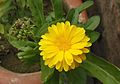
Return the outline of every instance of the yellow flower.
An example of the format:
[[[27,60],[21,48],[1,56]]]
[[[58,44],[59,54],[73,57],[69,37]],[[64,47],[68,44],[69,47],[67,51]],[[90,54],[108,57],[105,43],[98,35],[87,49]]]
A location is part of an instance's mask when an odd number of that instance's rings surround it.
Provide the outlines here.
[[[41,51],[40,55],[43,56],[43,60],[45,61],[45,65],[49,65],[47,66],[51,68],[55,67],[58,71],[63,71],[61,70],[67,71],[71,69],[73,69],[78,66],[79,66],[80,63],[86,59],[85,53],[87,53],[89,52],[89,48],[87,48],[91,46],[91,43],[89,42],[90,38],[85,34],[85,29],[80,27],[78,27],[74,25],[70,25],[70,22],[68,21],[64,22],[66,23],[61,22],[61,23],[58,22],[55,26],[54,24],[49,27],[48,28],[48,32],[41,36],[42,38],[39,43],[40,47],[39,46],[39,50],[41,50]]]

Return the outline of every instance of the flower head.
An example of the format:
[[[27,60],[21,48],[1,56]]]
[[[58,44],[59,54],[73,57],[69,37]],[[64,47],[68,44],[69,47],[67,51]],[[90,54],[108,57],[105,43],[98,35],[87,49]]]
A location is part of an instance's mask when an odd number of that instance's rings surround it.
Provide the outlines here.
[[[40,47],[39,46],[39,50],[41,50],[41,51],[40,55],[43,56],[43,60],[45,60],[45,65],[49,65],[47,66],[51,68],[55,67],[58,71],[63,71],[61,70],[67,71],[71,69],[73,69],[78,66],[79,66],[80,63],[86,59],[85,53],[87,53],[89,52],[89,48],[91,45],[90,41],[89,43],[90,38],[85,34],[85,29],[80,27],[74,26],[76,25],[71,25],[69,21],[64,22],[66,23],[61,22],[61,23],[58,22],[55,26],[54,24],[49,27],[48,28],[48,32],[41,36],[42,38],[39,43]]]

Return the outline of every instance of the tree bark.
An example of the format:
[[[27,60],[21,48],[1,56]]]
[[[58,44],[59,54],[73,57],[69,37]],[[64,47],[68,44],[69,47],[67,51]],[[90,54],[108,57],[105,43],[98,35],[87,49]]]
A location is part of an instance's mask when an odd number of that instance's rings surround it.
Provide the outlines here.
[[[100,38],[93,46],[93,52],[97,55],[101,56],[110,62],[114,64],[119,67],[120,67],[120,1],[118,0],[95,0],[95,4],[93,8],[89,11],[89,15],[91,16],[96,14],[100,15],[101,19],[101,23],[97,30],[97,31],[101,33],[101,37]],[[97,82],[95,79],[94,84],[100,84],[102,83]]]
[[[100,32],[101,32],[101,37],[98,41],[94,46],[94,52],[99,55],[105,58],[112,63],[119,67],[120,67],[120,7],[119,2],[116,1],[118,0],[104,0],[106,1],[100,0],[95,0],[95,9],[97,12],[101,17],[101,22],[100,26],[97,30]]]

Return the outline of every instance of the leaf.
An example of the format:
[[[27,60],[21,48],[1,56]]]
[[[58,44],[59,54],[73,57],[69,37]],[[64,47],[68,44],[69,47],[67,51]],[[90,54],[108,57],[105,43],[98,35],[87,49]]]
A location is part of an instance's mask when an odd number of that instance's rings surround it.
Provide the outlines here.
[[[51,0],[54,10],[56,19],[58,19],[62,18],[64,13],[63,10],[63,0]]]
[[[93,5],[94,2],[92,1],[87,1],[83,3],[80,5],[81,6],[75,9],[75,13],[72,21],[73,24],[77,24],[79,18],[78,17],[81,12]]]
[[[90,54],[87,55],[87,60],[82,63],[81,66],[83,68],[89,72],[90,72],[92,76],[96,77],[98,79],[102,82],[104,83],[102,84],[120,84],[120,69],[115,66],[107,61],[97,56],[95,56],[95,55],[90,53]]]
[[[53,20],[54,18],[55,20],[55,13],[54,12],[50,12],[48,16],[46,18],[47,23],[48,22],[52,22]]]
[[[67,17],[66,15],[66,20],[71,21],[72,21],[75,11],[75,9],[70,9],[68,12]]]
[[[38,49],[38,47],[34,48],[28,47],[24,47],[24,49],[22,49],[22,51],[17,54],[19,59],[23,61],[23,62],[29,64],[27,65],[32,65],[36,63],[38,64],[40,61],[40,57],[39,53],[40,53]]]
[[[100,33],[95,31],[89,31],[89,34],[87,31],[87,33],[90,38],[90,42],[93,43],[100,37]]]
[[[42,58],[41,61],[41,69],[42,75],[41,76],[43,83],[47,82],[51,77],[52,76],[54,72],[54,68],[49,68],[48,66],[44,65],[44,62]]]
[[[85,72],[81,67],[80,65],[80,67],[75,69],[68,72],[67,71],[68,80],[69,84],[86,84],[87,76]]]
[[[100,17],[98,16],[92,16],[87,22],[85,25],[85,29],[90,30],[95,30],[99,24],[100,22]]]
[[[44,84],[59,84],[59,72],[57,71],[55,71],[51,77],[51,78],[47,80]]]
[[[3,34],[4,34],[4,27],[1,23],[0,25],[0,33]]]
[[[24,48],[25,47],[29,46],[34,48],[35,47],[37,46],[37,43],[30,41],[18,40],[15,38],[9,35],[7,35],[8,40],[10,43],[11,44],[16,48],[20,50]]]
[[[43,24],[45,21],[43,9],[43,0],[28,0],[28,3],[33,16],[34,16],[36,23],[36,25],[40,28]]]
[[[14,7],[10,6],[12,1],[13,0],[6,0],[1,3],[3,4],[0,4],[0,17],[1,17],[11,9]]]
[[[47,32],[49,24],[50,23],[44,23],[42,27],[40,28],[35,28],[34,30],[34,34],[35,36],[40,38],[40,36],[44,34],[46,32]]]
[[[25,63],[31,65],[36,64],[37,62],[37,65],[40,61],[40,57],[38,53],[39,52],[31,51],[22,51],[24,52],[20,52],[17,54],[19,59]]]
[[[69,81],[67,77],[67,73],[64,71],[60,72],[59,73],[59,84],[69,84],[69,82],[67,81]]]

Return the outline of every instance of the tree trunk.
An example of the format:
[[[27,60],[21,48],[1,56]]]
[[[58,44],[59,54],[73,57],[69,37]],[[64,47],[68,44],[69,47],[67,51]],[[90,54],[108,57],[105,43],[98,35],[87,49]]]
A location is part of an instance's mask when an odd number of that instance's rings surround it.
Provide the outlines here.
[[[101,22],[100,27],[97,29],[100,33],[101,31],[101,37],[98,41],[94,46],[94,51],[96,54],[101,56],[105,58],[112,63],[119,67],[120,67],[120,9],[119,5],[120,7],[119,3],[120,5],[119,1],[118,3],[117,0],[104,0],[106,1],[100,0],[95,0],[95,8],[101,17]]]
[[[101,33],[101,37],[100,38],[93,46],[93,52],[97,55],[102,57],[106,59],[110,62],[116,65],[116,66],[120,67],[120,1],[118,0],[95,0],[95,4],[93,8],[90,9],[88,13],[90,15],[88,16],[97,15],[95,14],[100,15],[101,19],[101,23],[98,29],[96,30]],[[94,81],[94,84],[102,84],[97,81]],[[93,84],[92,82],[91,84]]]

